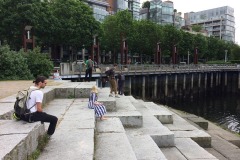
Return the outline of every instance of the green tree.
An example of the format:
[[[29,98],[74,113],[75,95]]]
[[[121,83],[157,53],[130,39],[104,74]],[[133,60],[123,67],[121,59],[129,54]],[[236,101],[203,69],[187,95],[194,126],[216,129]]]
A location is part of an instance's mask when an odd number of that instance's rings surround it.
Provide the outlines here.
[[[54,18],[54,23],[48,25],[52,27],[51,33],[52,31],[53,40],[55,44],[62,44],[71,46],[78,47],[82,46],[84,44],[86,46],[90,46],[91,44],[93,35],[97,33],[99,27],[99,23],[94,19],[92,10],[89,7],[89,6],[80,1],[72,0],[56,0],[52,2],[54,3],[50,3],[50,9],[52,12]],[[49,28],[45,28],[45,30],[47,29]],[[51,20],[50,23],[52,23]]]
[[[151,2],[147,1],[142,4],[142,8],[146,8],[150,9],[150,3]]]
[[[203,29],[201,25],[193,25],[192,28],[193,31],[198,32],[199,32]]]
[[[53,0],[49,1],[31,0],[0,0],[0,20],[2,23],[0,30],[1,39],[3,39],[14,49],[19,50],[22,46],[22,34],[24,29],[26,25],[33,26],[38,43],[43,44],[70,45],[74,47],[82,46],[83,43],[86,46],[90,46],[92,41],[93,34],[98,33],[99,23],[94,19],[92,10],[85,3],[81,1],[71,0]]]
[[[207,38],[201,34],[196,34],[198,35],[194,35],[194,39],[193,44],[194,48],[197,47],[198,49],[198,56],[199,60],[201,58],[205,58],[205,55],[207,51]]]
[[[113,59],[112,57],[114,64],[116,61],[116,56],[120,51],[121,46],[120,45],[122,40],[128,38],[128,37],[130,34],[132,29],[132,25],[133,21],[132,16],[127,9],[126,11],[121,11],[117,13],[114,15],[107,17],[102,24],[103,34],[102,38],[102,43],[106,50],[107,49],[113,51]]]
[[[38,13],[38,7],[41,6],[41,2],[38,0],[1,0],[0,3],[0,18],[1,24],[0,31],[1,39],[2,39],[6,40],[7,44],[9,44],[11,48],[19,50],[22,46],[22,34],[24,29],[26,25],[34,26],[34,25],[39,18],[37,15]]]
[[[189,56],[192,60],[193,55],[193,51],[194,49],[193,45],[194,35],[188,32],[186,32],[182,30],[180,30],[180,31],[182,35],[182,39],[179,44],[179,55],[182,60],[185,59],[187,59],[188,53],[188,51],[190,55]]]
[[[182,39],[182,35],[180,31],[175,28],[174,26],[170,25],[167,25],[163,26],[163,41],[162,45],[164,56],[169,57],[173,56],[171,55],[169,55],[173,50],[173,46],[176,45],[177,47],[177,49],[178,51],[180,46],[179,46]],[[166,55],[167,53],[168,55]]]
[[[129,37],[129,47],[131,51],[131,52],[138,53],[142,56],[143,55],[147,55],[151,57],[153,56],[156,51],[156,47],[158,42],[161,42],[162,32],[162,27],[159,25],[155,23],[150,21],[143,20],[141,21],[134,21],[133,26],[134,29]]]
[[[240,60],[240,46],[235,44],[234,43],[231,49],[230,58],[232,60]],[[228,53],[229,55],[229,51],[228,49]]]

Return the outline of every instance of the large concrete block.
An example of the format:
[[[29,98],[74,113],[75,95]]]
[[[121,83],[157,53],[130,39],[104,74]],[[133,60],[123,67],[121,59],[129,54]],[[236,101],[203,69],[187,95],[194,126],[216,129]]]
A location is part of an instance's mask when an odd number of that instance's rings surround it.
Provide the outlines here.
[[[193,122],[197,124],[199,126],[205,130],[209,129],[208,128],[208,121],[207,121],[204,119],[200,117],[188,117],[190,118],[186,118]]]
[[[120,118],[121,121],[124,127],[141,127],[143,123],[143,119],[141,113],[137,111],[122,111],[120,112],[109,112],[105,115],[108,117],[116,117]]]
[[[136,157],[125,133],[101,133],[96,136],[96,143],[95,156],[95,160],[137,160],[137,158]]]
[[[172,124],[173,122],[173,117],[172,113],[167,110],[162,106],[160,105],[156,105],[155,103],[151,102],[144,102],[144,104],[157,119],[163,124]]]
[[[113,112],[117,111],[116,104],[116,102],[114,98],[99,98],[98,101],[104,104],[108,112]]]
[[[74,98],[75,96],[75,88],[55,88],[55,98]]]
[[[45,88],[43,91],[44,95],[43,100],[42,104],[43,102],[43,105],[45,105],[51,101],[55,99],[55,88]]]
[[[1,120],[0,123],[0,159],[5,160],[14,159],[23,160],[27,159],[27,156],[33,153],[36,149],[38,145],[38,141],[39,137],[45,134],[45,130],[44,125],[38,122],[34,123],[29,123],[22,121],[5,120]]]
[[[176,146],[184,156],[188,159],[207,159],[216,160],[218,159],[211,154],[205,150],[192,140],[189,138],[177,138],[175,140],[176,142]]]
[[[137,159],[142,160],[167,160],[166,158],[159,148],[153,140],[149,135],[137,135],[139,136],[128,135],[128,138],[135,154],[137,158]]]
[[[9,120],[10,120],[12,119],[12,115],[14,107],[14,103],[9,102],[11,103],[1,103],[0,101],[0,119]]]
[[[190,138],[200,145],[200,146],[204,147],[208,148],[206,147],[211,147],[211,136],[207,133],[201,130],[195,130],[191,131],[173,131],[174,133],[176,138]]]
[[[91,88],[81,88],[77,87],[79,88],[75,88],[75,98],[89,98],[90,94]]]

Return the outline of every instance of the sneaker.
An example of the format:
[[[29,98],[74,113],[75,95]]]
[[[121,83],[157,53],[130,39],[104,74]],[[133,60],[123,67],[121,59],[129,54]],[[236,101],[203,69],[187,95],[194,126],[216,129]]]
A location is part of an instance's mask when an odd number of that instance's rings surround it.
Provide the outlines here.
[[[109,97],[113,97],[113,95],[111,94],[109,94]]]
[[[119,95],[115,95],[116,98],[120,98],[120,96]]]

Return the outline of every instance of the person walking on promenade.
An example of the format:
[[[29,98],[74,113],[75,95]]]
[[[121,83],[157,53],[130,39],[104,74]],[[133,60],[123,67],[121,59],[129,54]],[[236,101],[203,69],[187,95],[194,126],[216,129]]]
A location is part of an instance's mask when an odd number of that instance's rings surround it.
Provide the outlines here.
[[[94,64],[95,63],[91,60],[91,56],[89,56],[89,58],[86,62],[86,66],[85,81],[86,81],[90,82],[92,77],[92,72]]]
[[[117,64],[114,64],[113,68],[110,69],[105,72],[108,77],[110,84],[110,92],[109,97],[113,97],[113,92],[115,93],[115,97],[118,98],[120,98],[117,92],[117,83],[115,77],[115,70],[117,66]]]
[[[122,71],[118,74],[117,78],[118,76],[118,91],[119,95],[124,95],[124,88],[125,76],[122,72]]]
[[[95,113],[96,116],[100,118],[100,120],[103,120],[108,119],[104,117],[104,114],[106,114],[106,107],[101,103],[97,101],[98,97],[97,95],[98,93],[98,88],[95,86],[93,86],[91,90],[90,96],[89,99],[88,108],[93,109],[94,109]]]
[[[44,94],[43,93],[40,89],[42,89],[46,86],[47,82],[47,78],[43,76],[39,76],[32,82],[36,85],[29,87],[32,89],[36,89],[31,92],[29,100],[25,103],[27,103],[27,108],[30,109],[30,115],[29,113],[26,117],[22,117],[21,119],[28,122],[35,122],[39,121],[44,122],[49,122],[50,124],[47,131],[47,135],[50,137],[55,131],[56,126],[58,119],[57,117],[43,112],[42,105],[43,98]]]

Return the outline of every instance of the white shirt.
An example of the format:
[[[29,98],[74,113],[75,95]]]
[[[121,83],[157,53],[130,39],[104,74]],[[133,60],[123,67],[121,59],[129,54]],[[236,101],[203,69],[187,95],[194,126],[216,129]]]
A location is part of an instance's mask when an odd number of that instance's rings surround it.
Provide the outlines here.
[[[30,112],[33,113],[37,111],[37,108],[36,103],[38,102],[42,103],[43,97],[43,92],[40,90],[35,90],[31,92],[30,97],[27,103],[27,108],[30,109]],[[38,88],[34,86],[29,87],[32,89],[33,88]],[[32,107],[33,106],[35,107]]]

